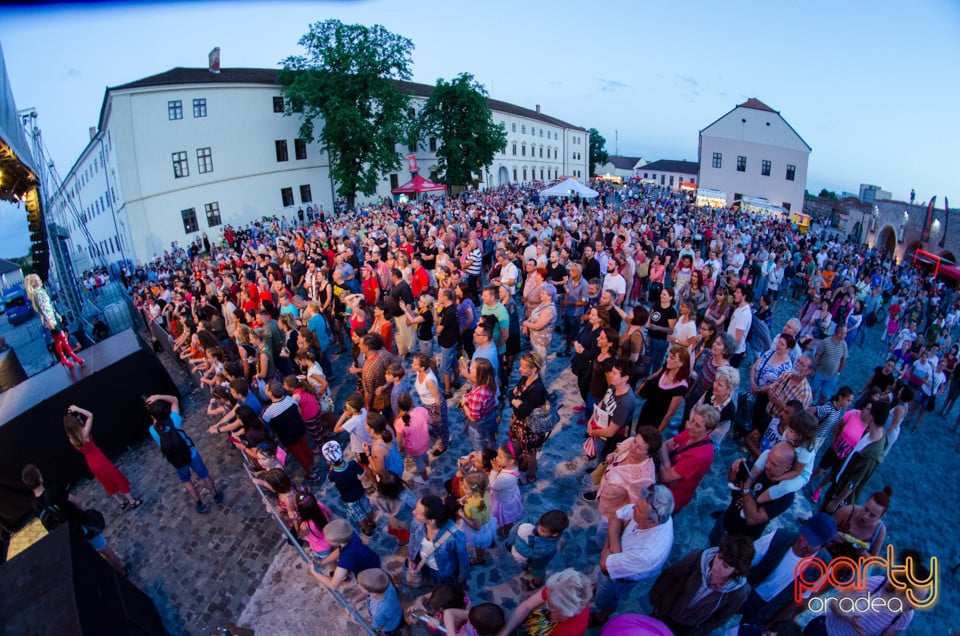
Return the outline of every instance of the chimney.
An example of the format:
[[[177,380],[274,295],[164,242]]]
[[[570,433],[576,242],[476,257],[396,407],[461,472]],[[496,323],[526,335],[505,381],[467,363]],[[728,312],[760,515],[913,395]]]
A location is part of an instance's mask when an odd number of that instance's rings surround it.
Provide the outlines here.
[[[97,128],[93,126],[89,126],[89,136],[92,141],[95,137],[97,132]]]
[[[220,47],[215,47],[208,53],[208,68],[209,72],[216,74],[220,74]]]
[[[536,104],[535,108],[536,112],[536,113],[540,114],[541,113],[541,109],[540,104]]]

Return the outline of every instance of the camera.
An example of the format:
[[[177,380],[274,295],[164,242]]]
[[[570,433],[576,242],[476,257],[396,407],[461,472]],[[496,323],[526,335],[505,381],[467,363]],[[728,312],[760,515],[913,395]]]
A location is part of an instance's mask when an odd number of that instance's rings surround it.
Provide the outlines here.
[[[742,488],[750,476],[750,472],[747,466],[746,459],[740,463],[737,472],[735,482],[737,486]]]

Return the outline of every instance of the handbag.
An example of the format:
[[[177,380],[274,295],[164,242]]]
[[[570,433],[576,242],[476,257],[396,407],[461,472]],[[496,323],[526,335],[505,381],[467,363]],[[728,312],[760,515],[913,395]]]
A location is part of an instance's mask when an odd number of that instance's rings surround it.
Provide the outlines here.
[[[595,469],[590,473],[591,481],[592,479],[593,484],[598,486],[601,482],[606,470],[608,467],[608,463],[605,461],[599,463]]]
[[[596,446],[595,448],[594,438],[588,437],[584,442],[582,447],[583,451],[587,458],[592,459],[596,457]]]
[[[526,420],[526,426],[532,431],[538,434],[550,433],[559,420],[549,402],[541,406],[532,410]]]
[[[94,509],[88,509],[83,511],[84,519],[81,528],[83,536],[88,540],[100,534],[105,528],[105,519],[102,513]]]

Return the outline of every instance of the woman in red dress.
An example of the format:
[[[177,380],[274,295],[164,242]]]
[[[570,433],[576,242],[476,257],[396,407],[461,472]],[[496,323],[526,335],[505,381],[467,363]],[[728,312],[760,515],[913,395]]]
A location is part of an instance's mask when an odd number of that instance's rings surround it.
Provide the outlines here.
[[[64,427],[70,443],[83,455],[90,470],[106,492],[117,501],[121,510],[136,508],[143,503],[143,498],[133,498],[130,493],[131,487],[127,479],[95,444],[91,434],[93,414],[75,405],[70,405],[67,410],[67,414],[64,418]]]

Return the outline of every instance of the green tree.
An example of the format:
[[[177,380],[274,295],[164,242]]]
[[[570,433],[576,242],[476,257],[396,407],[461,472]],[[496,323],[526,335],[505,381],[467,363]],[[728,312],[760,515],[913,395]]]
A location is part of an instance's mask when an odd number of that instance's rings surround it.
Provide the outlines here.
[[[352,208],[357,193],[372,194],[383,175],[400,167],[400,157],[395,147],[407,138],[409,96],[398,91],[393,80],[408,80],[411,76],[413,42],[380,26],[346,25],[336,19],[313,23],[298,44],[306,49],[306,55],[287,57],[277,77],[286,98],[286,115],[301,114],[300,137],[319,142],[327,151],[338,195],[346,198]]]
[[[825,187],[820,192],[818,196],[823,199],[839,200],[838,196],[835,192],[827,190]]]
[[[605,148],[606,139],[594,128],[589,128],[589,176],[592,177],[595,173],[595,165],[607,163],[609,156]]]
[[[487,104],[487,94],[485,88],[468,73],[462,73],[449,82],[439,78],[419,117],[418,127],[421,134],[435,136],[440,142],[436,151],[440,178],[447,186],[471,184],[477,176],[482,176],[483,167],[491,164],[496,153],[506,148],[507,133],[502,126],[493,122],[492,113]]]

